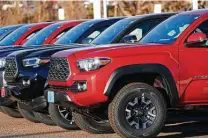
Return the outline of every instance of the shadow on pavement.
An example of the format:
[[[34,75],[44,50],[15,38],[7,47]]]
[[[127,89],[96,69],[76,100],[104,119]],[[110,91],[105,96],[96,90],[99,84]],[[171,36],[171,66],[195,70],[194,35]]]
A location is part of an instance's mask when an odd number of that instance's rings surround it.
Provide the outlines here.
[[[21,134],[12,135],[4,136],[0,136],[0,138],[10,138],[23,137],[36,136],[40,135],[41,138],[41,135],[54,134],[62,133],[67,132],[71,132],[69,131],[65,130],[67,131],[58,131],[44,132],[35,133]]]
[[[163,138],[167,137],[170,138],[191,137],[208,136],[208,113],[200,112],[187,111],[185,112],[181,112],[169,113],[166,124],[166,125],[162,131],[163,135],[159,137]]]
[[[172,111],[174,112],[169,112],[168,115],[166,123],[166,125],[162,131],[161,135],[158,137],[163,138],[176,138],[193,137],[197,137],[201,136],[208,137],[208,113],[192,111],[176,111],[178,112]],[[64,131],[57,131],[34,133],[22,134],[18,134],[6,136],[0,136],[0,138],[11,138],[24,137],[41,136],[49,134],[58,134],[60,133],[71,132],[66,130]],[[78,131],[77,131],[78,133],[80,132]],[[72,130],[75,131],[77,130]]]

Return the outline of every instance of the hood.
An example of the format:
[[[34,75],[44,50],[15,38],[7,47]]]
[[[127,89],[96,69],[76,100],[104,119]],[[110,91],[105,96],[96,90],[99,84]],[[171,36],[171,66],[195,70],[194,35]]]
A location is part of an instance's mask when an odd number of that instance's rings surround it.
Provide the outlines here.
[[[108,45],[103,45],[92,47],[82,48],[78,48],[70,50],[66,50],[59,52],[58,52],[52,56],[59,57],[68,57],[73,54],[75,55],[77,59],[87,58],[100,57],[115,57],[130,56],[139,54],[144,53],[148,53],[156,51],[158,51],[158,48],[168,48],[168,45],[160,44],[112,44]]]
[[[92,45],[88,47],[81,47],[74,49],[69,49],[58,52],[52,56],[61,57],[69,57],[67,56],[73,54],[77,55],[81,55],[85,54],[89,52],[95,51],[103,49],[110,48],[118,46],[118,44],[110,44],[106,45],[101,45],[95,46],[97,45]],[[133,44],[131,44],[119,44],[119,46],[129,46]]]
[[[14,56],[20,58],[25,58],[23,59],[27,58],[42,57],[49,57],[53,54],[59,51],[73,48],[84,47],[84,46],[86,47],[87,45],[77,45],[74,44],[70,45],[51,45],[39,47],[36,47],[28,49],[29,48],[25,49],[19,50],[12,53],[7,56]]]
[[[3,57],[5,57],[11,53],[19,50],[28,49],[32,49],[32,47],[25,48],[20,46],[16,46],[14,47],[13,45],[12,47],[8,47],[6,48],[0,49],[0,58]]]

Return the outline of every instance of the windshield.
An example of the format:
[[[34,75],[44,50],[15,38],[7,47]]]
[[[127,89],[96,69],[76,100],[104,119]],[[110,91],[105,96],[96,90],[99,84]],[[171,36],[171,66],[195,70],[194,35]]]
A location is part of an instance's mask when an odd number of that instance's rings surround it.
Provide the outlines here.
[[[166,44],[170,44],[174,42],[186,28],[196,20],[199,16],[200,15],[178,15],[171,17],[163,22],[157,26],[140,41],[140,43],[153,43]]]
[[[45,28],[40,31],[25,43],[24,46],[33,46],[38,45],[36,46],[41,45],[42,45],[47,38],[55,31],[60,27],[60,24],[54,24],[52,25],[51,25]]]
[[[7,36],[1,41],[0,40],[0,45],[3,46],[13,45],[24,33],[30,29],[28,26],[25,26],[21,27],[11,33]]]
[[[2,35],[8,31],[10,30],[6,28],[2,28],[1,30],[0,28],[0,37]]]
[[[85,22],[81,24],[77,26],[76,26],[68,31],[62,36],[64,37],[62,37],[53,44],[64,44],[62,45],[68,44],[75,43],[76,40],[87,30],[96,23],[94,22]]]
[[[127,26],[133,22],[134,21],[127,19],[129,20],[125,19],[123,20],[122,20],[114,24],[108,28],[103,32],[95,39],[92,42],[92,44],[100,45],[103,44],[110,44],[118,34],[124,30]]]

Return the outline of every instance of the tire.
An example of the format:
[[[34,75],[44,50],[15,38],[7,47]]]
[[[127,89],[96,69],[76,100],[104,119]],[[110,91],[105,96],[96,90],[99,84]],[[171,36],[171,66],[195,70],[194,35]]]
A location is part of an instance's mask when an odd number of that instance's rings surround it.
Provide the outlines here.
[[[109,120],[112,127],[115,132],[122,137],[135,138],[148,138],[157,136],[160,132],[161,130],[164,126],[166,120],[167,110],[167,106],[165,100],[165,99],[161,93],[155,88],[147,84],[143,83],[130,83],[121,89],[116,95],[111,103],[110,102],[108,113]]]
[[[56,125],[68,130],[76,129],[78,128],[76,124],[75,125],[75,121],[72,118],[72,113],[69,111],[63,108],[53,104],[49,104],[49,113],[51,118]]]
[[[47,114],[42,113],[38,112],[33,112],[35,116],[38,121],[47,125],[54,126],[55,126],[55,124],[52,120],[50,116]]]
[[[1,106],[1,108],[5,114],[6,114],[12,117],[17,118],[23,118],[19,111],[16,109],[11,107]]]
[[[85,131],[89,133],[98,134],[108,133],[112,133],[113,131],[108,121],[106,121],[102,123],[100,123],[88,117],[86,117],[77,113],[73,112],[72,111],[72,115],[78,127]]]
[[[28,111],[20,108],[19,105],[20,104],[17,104],[18,106],[19,111],[24,118],[32,122],[36,123],[40,123],[36,118],[33,112],[32,111]]]

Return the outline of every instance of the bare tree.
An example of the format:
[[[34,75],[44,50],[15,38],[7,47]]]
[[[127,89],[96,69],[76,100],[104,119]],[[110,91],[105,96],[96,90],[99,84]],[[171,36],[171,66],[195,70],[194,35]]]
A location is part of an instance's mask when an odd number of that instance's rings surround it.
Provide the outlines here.
[[[65,13],[66,19],[80,19],[87,18],[88,16],[88,10],[89,9],[85,8],[84,2],[82,1],[72,1],[70,2],[64,1],[59,3],[60,7],[64,8],[65,9]]]
[[[0,1],[0,25],[6,25],[22,23],[42,22],[45,21],[53,21],[58,20],[58,8],[63,8],[65,11],[65,19],[68,20],[72,19],[76,19],[93,18],[93,7],[92,3],[85,6],[84,1],[78,0],[80,1],[55,1],[57,2],[51,1],[27,1],[23,0],[21,1]],[[190,10],[192,9],[192,5],[191,0],[176,0],[162,1],[164,0],[156,1],[143,0],[137,1],[127,0],[119,1],[121,0],[110,1],[110,5],[108,8],[108,16],[131,16],[148,13],[154,13],[154,4],[161,4],[163,12],[176,12]],[[208,0],[199,0],[199,8],[208,8]],[[5,8],[5,4],[12,5],[10,8]]]
[[[161,4],[162,6],[162,11],[165,12],[176,12],[180,11],[191,10],[191,5],[190,1],[185,0],[181,1],[177,0],[179,1],[129,1],[119,1],[118,4],[118,9],[122,14],[123,15],[127,16],[134,15],[150,13],[153,13],[154,11],[154,4]]]

